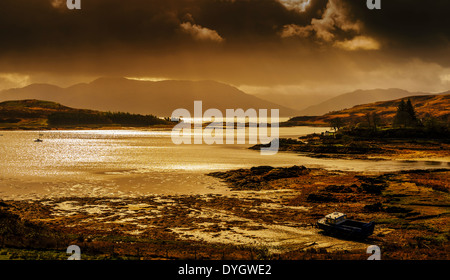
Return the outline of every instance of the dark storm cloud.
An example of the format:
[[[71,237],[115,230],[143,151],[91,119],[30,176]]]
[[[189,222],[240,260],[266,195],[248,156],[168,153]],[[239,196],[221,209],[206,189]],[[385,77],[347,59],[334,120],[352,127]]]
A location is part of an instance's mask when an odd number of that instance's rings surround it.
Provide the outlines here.
[[[95,47],[107,45],[111,43],[124,43],[130,46],[146,43],[154,43],[173,36],[173,31],[179,23],[177,19],[176,11],[170,1],[146,1],[134,0],[130,1],[110,0],[102,0],[82,1],[82,10],[69,10],[63,5],[52,5],[56,0],[3,0],[0,5],[0,35],[6,39],[2,48],[18,48],[22,50],[38,48],[61,48],[85,46]]]
[[[267,85],[279,85],[300,84],[307,88],[309,82],[314,85],[364,83],[369,77],[375,85],[380,79],[394,81],[399,79],[382,76],[386,73],[401,73],[408,80],[420,81],[416,74],[431,69],[446,81],[450,79],[447,72],[440,68],[450,65],[449,44],[449,19],[446,14],[450,9],[450,2],[446,0],[424,1],[382,0],[382,10],[368,10],[365,0],[82,0],[82,10],[68,10],[65,6],[65,0],[0,0],[0,72],[10,83],[47,76],[54,80],[57,75],[95,77],[107,75],[158,77],[189,79],[213,79],[236,84]],[[407,72],[398,69],[406,69],[415,73],[410,80]],[[423,60],[440,66],[424,65]],[[417,62],[410,63],[410,58],[418,58]]]
[[[382,9],[376,11],[368,10],[362,2],[366,1],[348,1],[351,6],[353,16],[363,21],[365,26],[368,31],[373,32],[389,40],[394,44],[401,46],[409,45],[410,47],[419,46],[429,46],[449,43],[450,35],[450,18],[448,14],[450,10],[450,2],[446,0],[435,0],[431,1],[413,0],[391,0],[387,1],[382,1]]]
[[[277,0],[160,0],[149,1],[145,0],[82,0],[82,11],[70,11],[65,8],[65,0],[2,0],[0,12],[0,35],[3,39],[0,49],[25,51],[29,49],[44,48],[64,49],[68,47],[103,47],[112,44],[120,44],[130,47],[165,47],[170,44],[188,43],[187,38],[180,32],[180,24],[187,22],[216,31],[230,43],[277,40],[279,30],[286,24],[307,25],[314,16],[320,15],[326,5],[326,0],[314,0],[303,13],[289,9]]]
[[[187,22],[215,31],[229,43],[252,42],[252,40],[275,41],[279,40],[279,34],[285,25],[308,26],[313,18],[320,19],[327,6],[328,0],[311,0],[305,11],[293,10],[282,4],[282,0],[147,0],[83,0],[81,11],[70,11],[65,8],[65,0],[2,0],[0,12],[0,35],[2,39],[0,50],[24,50],[40,48],[61,49],[71,47],[81,47],[92,48],[119,45],[130,47],[155,47],[189,41],[180,30],[180,24]],[[348,16],[355,22],[361,22],[366,32],[393,47],[401,48],[430,49],[437,47],[448,46],[450,35],[450,18],[446,15],[450,9],[450,2],[446,0],[425,1],[417,0],[408,1],[398,0],[382,1],[382,10],[373,11],[367,9],[365,0],[343,1],[350,10]]]
[[[431,1],[413,0],[390,0],[388,1],[382,1],[382,9],[376,11],[368,10],[365,6],[364,1],[348,1],[351,8],[351,14],[356,18],[363,22],[365,31],[375,37],[382,42],[386,51],[391,51],[396,55],[410,57],[417,57],[444,65],[450,66],[450,17],[448,16],[450,9],[450,1],[446,0],[435,0]]]
[[[173,66],[164,64],[164,57],[169,56],[172,64],[178,58],[188,61],[208,60],[208,65],[221,62],[217,57],[232,57],[238,61],[240,55],[249,52],[273,52],[274,46],[269,49],[266,45],[281,42],[279,33],[285,24],[307,25],[313,17],[319,16],[326,6],[327,0],[313,0],[306,10],[301,12],[290,9],[277,0],[93,0],[82,0],[82,10],[68,10],[65,6],[65,0],[2,0],[0,12],[0,69],[4,71],[39,71],[39,68],[46,71],[84,71],[88,70],[94,72],[109,64],[113,68],[116,63],[126,64],[129,71],[139,68],[137,72],[144,68],[150,69],[156,64],[162,65],[159,69]],[[70,64],[70,69],[64,68],[64,63]],[[251,61],[263,60],[262,56]]]
[[[213,30],[230,41],[254,38],[275,40],[282,27],[289,24],[307,26],[313,18],[320,18],[326,7],[328,0],[311,0],[305,11],[289,9],[279,0],[170,0],[83,0],[81,11],[68,11],[63,0],[2,0],[0,12],[0,35],[2,39],[1,49],[23,49],[45,47],[60,47],[74,45],[85,45],[94,46],[114,42],[129,45],[155,45],[180,40],[179,25],[187,20]],[[382,10],[373,11],[367,9],[365,0],[357,1],[341,1],[352,10],[349,14],[354,20],[362,22],[367,32],[372,34],[394,46],[402,47],[406,46],[425,47],[448,44],[450,36],[450,19],[447,15],[450,8],[450,2],[446,0],[424,1],[418,0],[406,1],[398,0],[382,1]]]

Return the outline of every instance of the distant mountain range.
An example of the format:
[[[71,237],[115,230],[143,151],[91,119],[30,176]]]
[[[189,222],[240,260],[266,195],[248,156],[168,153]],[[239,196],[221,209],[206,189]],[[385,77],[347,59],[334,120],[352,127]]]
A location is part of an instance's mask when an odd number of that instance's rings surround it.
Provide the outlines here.
[[[375,89],[371,90],[356,90],[356,91],[340,95],[315,105],[310,106],[300,111],[298,116],[321,116],[330,112],[351,108],[357,105],[383,101],[393,100],[410,96],[435,95],[431,93],[415,92],[414,93],[400,89]],[[446,92],[441,94],[448,94],[450,91]]]
[[[321,116],[325,114],[353,107],[357,105],[383,101],[393,100],[410,96],[418,96],[433,95],[429,93],[417,92],[413,93],[400,89],[388,89],[358,90],[331,98],[325,95],[283,95],[269,94],[251,95],[229,85],[213,81],[186,81],[170,80],[154,82],[133,80],[124,78],[101,78],[89,83],[81,83],[65,88],[47,84],[32,84],[25,87],[0,91],[0,101],[32,99],[56,102],[74,108],[82,108],[101,111],[126,112],[146,115],[151,114],[163,117],[169,117],[175,109],[182,108],[186,109],[193,113],[194,100],[203,100],[203,110],[215,108],[223,112],[227,109],[280,109],[280,117],[307,116]],[[448,94],[450,91],[442,94]]]
[[[117,111],[141,114],[151,114],[163,117],[169,117],[175,109],[183,108],[188,110],[193,114],[194,101],[199,100],[203,101],[203,110],[213,108],[218,109],[225,113],[225,109],[280,109],[280,116],[288,117],[297,116],[299,111],[270,102],[245,93],[234,87],[222,83],[211,81],[181,81],[171,80],[154,82],[150,81],[140,81],[123,78],[101,78],[89,83],[83,83],[64,88],[48,84],[34,84],[21,88],[4,90],[0,92],[0,101],[29,99],[46,100],[60,103],[70,107],[106,111]]]
[[[55,102],[36,100],[19,100],[15,101],[10,101],[0,102],[0,129],[32,129],[36,130],[52,128],[62,128],[72,126],[83,127],[87,128],[113,126],[128,126],[143,127],[153,125],[173,125],[171,123],[152,116],[135,115],[126,113],[108,113],[95,110],[77,109],[65,106]],[[283,126],[311,125],[314,126],[329,126],[333,119],[340,118],[346,124],[355,124],[367,122],[367,114],[376,114],[380,124],[388,124],[392,123],[394,117],[398,106],[401,100],[410,99],[414,107],[419,118],[425,118],[429,116],[448,122],[450,117],[450,93],[447,94],[414,96],[392,100],[358,105],[351,108],[333,112],[320,116],[301,116],[292,118],[288,121],[281,124]]]
[[[323,94],[313,94],[309,93],[293,94],[274,92],[272,93],[259,93],[251,94],[257,97],[292,109],[296,110],[300,113],[305,109],[309,107],[320,103],[328,100],[335,97],[335,95]]]
[[[450,92],[446,92],[438,95],[428,95],[410,96],[392,100],[358,105],[351,108],[332,112],[319,116],[301,116],[293,118],[283,124],[284,126],[306,125],[329,126],[332,119],[341,118],[346,124],[354,124],[367,122],[366,115],[369,113],[375,113],[380,121],[380,123],[391,124],[397,111],[397,108],[401,101],[410,99],[415,109],[418,118],[425,118],[429,116],[448,122],[450,117]]]

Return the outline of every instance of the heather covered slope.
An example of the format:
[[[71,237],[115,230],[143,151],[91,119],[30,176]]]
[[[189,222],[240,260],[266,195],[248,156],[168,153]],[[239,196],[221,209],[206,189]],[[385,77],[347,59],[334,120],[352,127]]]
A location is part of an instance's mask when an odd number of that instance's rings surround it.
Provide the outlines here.
[[[339,95],[319,103],[310,106],[300,111],[300,115],[313,116],[323,115],[330,112],[344,110],[362,104],[374,103],[383,101],[394,100],[411,96],[434,95],[430,93],[418,92],[410,92],[402,89],[393,88],[389,89],[382,89],[360,90],[355,90],[355,91]]]
[[[355,124],[366,121],[366,115],[369,113],[375,113],[382,124],[391,123],[397,111],[397,107],[402,100],[410,99],[414,107],[419,119],[431,116],[446,121],[450,114],[450,94],[442,94],[438,95],[431,95],[413,96],[387,101],[358,105],[351,108],[333,112],[331,112],[321,116],[304,116],[296,117],[285,123],[285,125],[329,125],[333,119],[340,118],[347,124]]]

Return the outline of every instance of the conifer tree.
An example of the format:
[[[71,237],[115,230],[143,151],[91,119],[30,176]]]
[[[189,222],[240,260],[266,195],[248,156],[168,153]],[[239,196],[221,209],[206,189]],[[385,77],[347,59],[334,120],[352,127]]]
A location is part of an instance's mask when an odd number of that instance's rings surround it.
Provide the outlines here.
[[[418,121],[414,108],[410,99],[409,98],[407,102],[406,103],[403,99],[400,103],[397,108],[397,112],[394,118],[394,121],[393,125],[399,127],[413,127],[418,125]]]
[[[415,112],[414,108],[410,99],[408,99],[408,101],[406,103],[405,111],[408,113],[411,119],[411,121],[416,122],[417,122],[416,112]]]

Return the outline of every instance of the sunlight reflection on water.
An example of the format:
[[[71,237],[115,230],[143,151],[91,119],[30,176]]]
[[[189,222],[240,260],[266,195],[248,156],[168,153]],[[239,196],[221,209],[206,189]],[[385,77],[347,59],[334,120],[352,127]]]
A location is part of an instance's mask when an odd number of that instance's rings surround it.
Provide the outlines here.
[[[261,165],[282,166],[303,165],[310,167],[356,171],[393,171],[406,169],[441,168],[448,166],[448,162],[430,161],[421,162],[399,161],[371,161],[309,158],[292,153],[279,153],[274,156],[263,156],[257,151],[247,149],[250,145],[174,145],[170,139],[171,131],[141,130],[99,130],[95,131],[57,131],[35,132],[24,131],[2,132],[0,139],[0,193],[6,194],[12,190],[19,188],[18,182],[36,182],[49,192],[63,192],[63,185],[74,191],[83,191],[83,188],[71,188],[75,185],[85,186],[84,192],[106,190],[120,194],[130,191],[149,193],[157,193],[169,190],[173,193],[200,190],[204,192],[212,191],[212,187],[222,186],[219,181],[203,174],[213,171],[252,167]],[[321,128],[296,127],[298,128],[280,128],[280,137],[293,137],[326,130]],[[41,132],[44,142],[38,144],[33,141]],[[37,186],[29,185],[27,191],[36,191]]]

